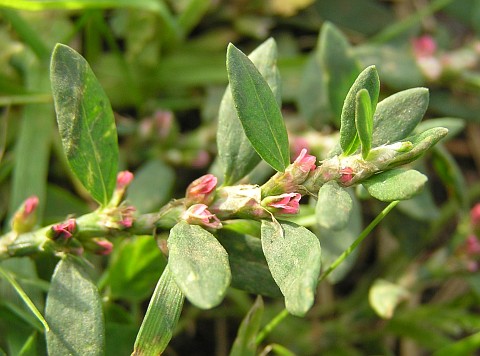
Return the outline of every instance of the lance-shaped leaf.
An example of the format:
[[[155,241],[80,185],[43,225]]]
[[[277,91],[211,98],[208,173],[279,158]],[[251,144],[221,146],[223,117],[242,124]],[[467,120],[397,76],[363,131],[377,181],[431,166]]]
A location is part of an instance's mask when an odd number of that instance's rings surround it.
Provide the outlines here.
[[[224,171],[225,180],[224,184],[228,185],[237,182],[251,171],[261,160],[261,159],[246,136],[243,128],[236,111],[230,86],[228,86],[223,97],[220,105],[218,122],[217,139],[218,152]],[[266,80],[276,99],[279,107],[281,103],[280,77],[278,69],[276,65],[277,55],[276,42],[272,39],[268,39],[253,51],[248,57]]]
[[[74,355],[104,355],[104,321],[101,298],[95,285],[81,264],[75,259],[68,257],[58,263],[53,274],[46,304],[45,316],[51,330],[46,333],[46,337],[48,354],[53,356]]]
[[[357,102],[358,100],[357,96],[360,91],[365,90],[369,96],[370,102],[370,109],[364,108],[373,114],[378,101],[380,87],[380,83],[377,71],[375,66],[370,66],[360,73],[350,89],[345,99],[341,115],[340,140],[340,144],[345,155],[349,155],[355,153],[360,143],[357,131],[356,117],[358,108]],[[360,95],[365,97],[365,93]],[[366,99],[364,97],[361,102]]]
[[[404,200],[409,199],[421,191],[428,179],[425,175],[415,170],[411,170],[395,169],[375,175],[363,182],[363,185],[372,196],[379,200],[387,202],[398,200]]]
[[[226,251],[214,236],[209,232],[197,225],[191,225],[182,221],[175,225],[172,229],[168,238],[169,256],[169,267],[178,286],[191,303],[202,309],[207,309],[212,308],[220,303],[223,299],[231,280],[231,274]]]
[[[424,88],[413,88],[396,93],[378,103],[374,116],[373,129],[373,136],[372,147],[388,144],[401,140],[411,134],[424,115],[428,107],[429,97],[428,89]]]
[[[262,247],[269,267],[273,277],[285,298],[286,309],[293,315],[302,316],[308,311],[313,304],[315,291],[317,286],[321,263],[321,250],[319,240],[312,232],[305,228],[292,223],[283,222],[281,223],[262,220],[261,235]]]
[[[361,150],[363,159],[366,159],[370,151],[372,142],[373,122],[373,110],[372,105],[369,93],[366,89],[361,89],[357,94],[356,101],[355,122],[357,130],[358,137],[360,141],[361,146]]]
[[[288,136],[281,112],[275,96],[267,83],[253,63],[249,60],[247,56],[230,43],[227,50],[227,68],[231,91],[238,117],[241,122],[246,136],[261,158],[278,171],[284,171],[290,162]]]
[[[70,166],[73,172],[96,201],[103,205],[107,204],[113,192],[115,186],[118,162],[118,152],[117,135],[114,117],[108,98],[85,59],[70,47],[58,43],[52,55],[51,66],[51,78],[52,90],[62,144]]]
[[[243,320],[238,330],[237,336],[231,349],[230,356],[255,356],[257,347],[256,340],[257,334],[260,328],[264,309],[264,304],[261,297],[257,296],[255,302]]]
[[[347,39],[341,32],[341,31],[330,22],[326,22],[323,26],[319,38],[319,49],[318,54],[319,62],[324,71],[327,86],[330,105],[337,124],[339,123],[345,98],[360,71],[360,68],[352,54],[351,47]]]
[[[146,314],[144,318],[135,342],[133,356],[148,355],[159,355],[164,351],[172,337],[175,328],[178,322],[184,302],[184,296],[176,284],[167,265],[164,270],[162,275],[158,282],[149,304]]]
[[[320,188],[315,212],[318,224],[324,228],[334,230],[339,230],[344,228],[348,223],[353,204],[349,193],[344,188],[340,187],[336,181],[329,181]]]

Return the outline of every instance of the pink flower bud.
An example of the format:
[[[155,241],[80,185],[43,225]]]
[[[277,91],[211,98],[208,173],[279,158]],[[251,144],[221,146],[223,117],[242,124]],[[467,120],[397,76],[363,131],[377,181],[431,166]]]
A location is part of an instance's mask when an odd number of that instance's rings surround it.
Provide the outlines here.
[[[285,214],[294,214],[298,213],[299,209],[299,202],[301,198],[301,194],[297,193],[286,193],[276,196],[271,196],[267,197],[262,200],[261,205],[265,207],[270,211],[274,213]]]
[[[194,181],[187,187],[186,194],[187,205],[202,203],[205,204],[209,204],[213,199],[213,194],[217,184],[217,179],[213,174],[208,174],[199,178]]]
[[[113,248],[113,243],[105,239],[97,238],[96,239],[92,239],[96,246],[94,249],[94,253],[98,255],[108,255],[112,252]]]
[[[66,221],[52,226],[51,229],[49,236],[51,238],[54,240],[61,238],[66,240],[72,237],[76,230],[76,220],[74,219],[69,219]]]
[[[294,162],[294,166],[298,167],[302,172],[307,173],[311,171],[315,170],[316,166],[315,164],[316,162],[316,157],[312,155],[307,154],[307,149],[303,148],[300,153],[299,155]]]
[[[124,189],[130,184],[134,177],[133,173],[130,173],[132,172],[125,170],[127,171],[123,171],[119,172],[117,176],[116,187],[117,190],[122,190]]]
[[[437,49],[437,45],[435,41],[431,36],[427,35],[423,35],[423,36],[417,38],[412,41],[413,48],[414,52],[417,57],[424,57],[433,56]]]
[[[470,211],[470,216],[471,224],[475,227],[480,225],[480,203],[477,203]]]
[[[476,236],[474,235],[469,235],[466,240],[465,243],[465,249],[467,254],[470,255],[480,255],[480,242]]]
[[[11,223],[12,229],[17,233],[22,233],[27,232],[32,230],[36,223],[37,219],[36,209],[39,203],[39,200],[37,196],[32,196],[27,198],[16,212],[13,217]]]
[[[24,213],[23,211],[24,216],[27,216],[33,213],[37,207],[39,202],[39,200],[37,196],[30,196],[24,203]]]
[[[188,208],[189,209],[183,213],[182,218],[190,224],[199,225],[215,229],[218,229],[222,227],[222,223],[216,216],[216,215],[207,210],[207,205],[203,204],[195,204]]]
[[[340,170],[340,175],[341,173],[340,179],[339,179],[341,183],[346,184],[350,183],[353,178],[355,175],[353,169],[350,167],[346,167],[341,169]]]
[[[155,111],[154,118],[157,129],[158,135],[160,138],[164,138],[168,137],[172,129],[173,122],[174,118],[172,112],[168,111],[162,111],[160,110],[156,112]]]
[[[120,225],[125,228],[129,228],[132,227],[134,220],[134,212],[136,211],[135,207],[131,206],[124,206],[126,207],[121,207],[120,212],[121,216]]]

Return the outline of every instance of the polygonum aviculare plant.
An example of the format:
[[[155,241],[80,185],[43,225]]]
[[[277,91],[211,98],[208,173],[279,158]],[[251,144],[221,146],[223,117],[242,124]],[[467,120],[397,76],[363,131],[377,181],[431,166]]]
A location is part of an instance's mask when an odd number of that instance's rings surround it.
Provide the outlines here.
[[[101,295],[85,269],[86,252],[107,256],[114,247],[110,240],[138,235],[149,235],[156,238],[168,260],[153,295],[134,346],[134,355],[154,355],[162,353],[171,338],[179,317],[185,297],[197,307],[207,309],[220,305],[230,285],[258,294],[284,298],[287,312],[302,317],[313,305],[318,283],[341,263],[350,250],[331,266],[323,266],[319,239],[312,230],[291,221],[302,209],[303,200],[317,201],[314,211],[320,228],[338,231],[347,227],[355,198],[349,187],[362,185],[371,196],[382,201],[395,203],[413,196],[421,190],[427,179],[422,173],[403,166],[416,160],[446,135],[447,129],[437,127],[421,132],[414,131],[427,109],[428,91],[424,88],[408,89],[379,101],[380,84],[375,66],[368,67],[359,74],[346,95],[341,112],[338,144],[321,160],[308,152],[306,147],[291,161],[288,135],[280,108],[280,78],[276,63],[276,44],[271,38],[261,45],[248,57],[231,44],[227,51],[227,67],[229,82],[220,106],[217,135],[219,174],[207,174],[195,180],[187,187],[184,198],[171,201],[157,212],[141,215],[125,198],[127,188],[134,178],[128,171],[117,173],[118,159],[117,133],[113,114],[106,96],[86,61],[73,49],[60,44],[55,47],[51,62],[51,82],[61,140],[71,171],[99,205],[95,211],[79,217],[68,216],[64,221],[40,229],[35,226],[35,209],[39,199],[29,198],[19,209],[12,221],[12,230],[0,238],[0,259],[47,253],[61,257],[54,272],[47,298],[44,318],[31,304],[31,309],[45,325],[48,352],[52,354],[86,353],[99,355],[104,353],[104,331]],[[276,171],[263,185],[249,184],[248,174],[263,160]],[[72,325],[71,320],[84,320]],[[168,238],[160,232],[169,231]]]

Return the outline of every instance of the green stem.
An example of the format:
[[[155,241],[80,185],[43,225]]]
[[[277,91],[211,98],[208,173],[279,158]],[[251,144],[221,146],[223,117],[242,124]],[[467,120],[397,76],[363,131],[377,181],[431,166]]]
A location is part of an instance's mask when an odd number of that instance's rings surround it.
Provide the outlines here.
[[[283,309],[280,313],[275,316],[258,334],[256,340],[256,344],[258,345],[267,337],[269,333],[279,325],[289,314],[287,310]]]
[[[322,274],[319,279],[319,281],[322,281],[342,263],[358,246],[368,235],[388,214],[400,201],[393,201],[367,226],[353,243],[332,263]]]

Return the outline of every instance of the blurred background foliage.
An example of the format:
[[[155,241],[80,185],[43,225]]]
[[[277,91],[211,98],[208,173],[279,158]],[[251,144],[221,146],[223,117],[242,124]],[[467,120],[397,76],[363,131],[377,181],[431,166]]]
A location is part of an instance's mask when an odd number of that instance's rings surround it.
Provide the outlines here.
[[[319,286],[317,304],[304,319],[289,317],[263,341],[261,354],[334,355],[382,354],[387,355],[469,355],[480,347],[480,277],[477,272],[480,255],[476,234],[479,230],[480,218],[471,209],[480,198],[479,170],[480,166],[480,1],[476,0],[315,0],[122,0],[18,1],[0,0],[0,218],[6,232],[10,216],[24,199],[33,194],[40,196],[42,224],[54,223],[69,214],[83,214],[95,207],[67,168],[55,126],[48,67],[51,50],[57,41],[76,48],[88,61],[108,95],[116,114],[121,154],[121,168],[133,171],[136,178],[129,191],[129,199],[141,214],[154,211],[173,198],[182,196],[187,183],[208,171],[217,172],[215,135],[218,109],[227,81],[224,52],[231,41],[247,53],[271,36],[278,42],[283,111],[291,139],[293,153],[306,146],[319,157],[325,157],[334,142],[343,96],[360,69],[375,63],[380,74],[382,98],[409,87],[424,86],[430,89],[430,104],[423,127],[442,124],[451,130],[447,141],[414,167],[430,176],[428,190],[410,201],[402,202],[357,252],[328,281]],[[155,284],[166,262],[152,237],[140,236],[115,242],[114,252],[108,260],[92,257],[106,308],[107,355],[128,355]],[[183,312],[177,332],[166,355],[227,355],[240,322],[254,300],[251,295],[232,288],[224,304],[210,311],[201,311],[189,305]],[[4,282],[0,280],[0,350],[12,355],[42,355],[44,346],[42,329]],[[385,205],[365,198],[365,192],[358,190],[355,211],[347,230],[322,232],[312,219],[313,205],[305,205],[296,221],[310,227],[321,237],[325,264],[337,257]],[[56,260],[45,255],[30,259],[18,259],[1,263],[12,271],[40,310]],[[265,322],[281,310],[282,302],[274,299],[266,299]],[[250,177],[251,182],[262,182],[272,171],[262,165]],[[319,34],[326,21],[334,27],[333,40]]]

